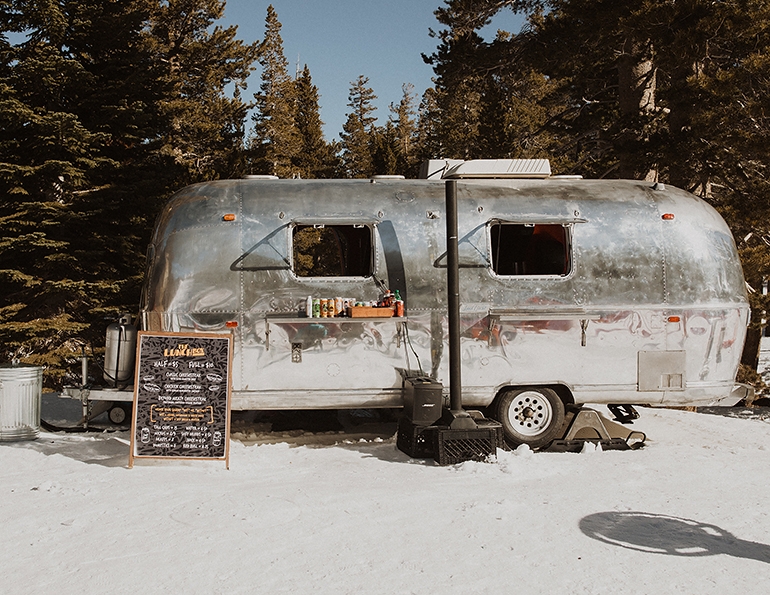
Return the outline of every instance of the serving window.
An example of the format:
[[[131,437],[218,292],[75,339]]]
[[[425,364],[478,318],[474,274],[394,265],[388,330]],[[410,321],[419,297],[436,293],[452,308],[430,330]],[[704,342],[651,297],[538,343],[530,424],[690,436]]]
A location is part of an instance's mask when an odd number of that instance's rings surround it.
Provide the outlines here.
[[[561,224],[543,224],[495,222],[490,225],[490,258],[492,270],[499,276],[565,276],[570,273],[571,267],[569,227]]]
[[[312,225],[296,225],[292,231],[292,252],[293,256],[292,267],[295,274],[300,277],[370,277],[373,273],[373,251],[372,230],[370,226],[362,224],[349,224],[339,225],[316,224]]]

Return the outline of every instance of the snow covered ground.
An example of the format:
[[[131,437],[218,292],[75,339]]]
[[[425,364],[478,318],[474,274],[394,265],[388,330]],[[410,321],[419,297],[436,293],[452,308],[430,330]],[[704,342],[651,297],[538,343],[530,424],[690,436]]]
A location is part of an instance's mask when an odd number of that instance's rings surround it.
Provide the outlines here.
[[[407,458],[389,437],[340,443],[295,445],[299,437],[290,436],[274,444],[252,444],[247,433],[233,439],[229,472],[222,462],[141,461],[128,470],[128,434],[44,434],[36,441],[0,444],[0,573],[3,593],[469,593],[766,593],[770,575],[770,513],[766,500],[770,483],[770,425],[764,420],[731,418],[680,411],[643,409],[638,425],[650,435],[649,446],[641,451],[570,454],[499,452],[495,463],[468,463],[447,467]],[[330,436],[323,433],[317,442],[328,443]]]
[[[128,433],[42,433],[37,441],[0,443],[0,592],[8,594],[75,593],[347,593],[696,594],[767,594],[770,574],[770,420],[644,408],[635,426],[649,435],[648,446],[640,451],[564,453],[499,452],[494,462],[439,467],[431,461],[412,460],[396,448],[392,424],[362,427],[354,433],[266,433],[244,426],[233,435],[229,471],[221,461],[138,461],[128,470]]]

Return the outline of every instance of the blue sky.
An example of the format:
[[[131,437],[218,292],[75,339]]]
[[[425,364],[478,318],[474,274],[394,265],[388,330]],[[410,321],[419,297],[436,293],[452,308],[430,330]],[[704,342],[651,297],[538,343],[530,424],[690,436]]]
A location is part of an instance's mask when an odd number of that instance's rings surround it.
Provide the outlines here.
[[[238,24],[238,37],[247,42],[263,39],[267,7],[272,4],[282,25],[281,35],[284,43],[284,52],[293,73],[298,62],[301,69],[306,63],[320,94],[321,115],[327,140],[338,139],[348,111],[347,102],[350,85],[360,74],[368,77],[370,86],[378,97],[376,105],[380,125],[388,118],[388,105],[401,101],[403,83],[412,83],[419,98],[431,84],[432,69],[421,59],[421,53],[431,54],[437,46],[437,40],[429,36],[428,28],[441,29],[432,12],[444,3],[436,0],[227,0],[223,24]],[[496,17],[483,33],[491,39],[497,29],[519,31],[522,18],[506,10]],[[259,87],[259,67],[252,75],[249,82],[252,93]]]

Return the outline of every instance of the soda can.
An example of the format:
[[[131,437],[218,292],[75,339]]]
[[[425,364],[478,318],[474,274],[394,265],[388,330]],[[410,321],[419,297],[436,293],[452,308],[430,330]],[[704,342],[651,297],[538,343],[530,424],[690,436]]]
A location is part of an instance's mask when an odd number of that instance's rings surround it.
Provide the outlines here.
[[[343,298],[339,297],[338,297],[334,299],[335,305],[335,316],[339,316],[343,315],[344,311]]]
[[[314,298],[313,301],[313,306],[312,315],[314,318],[318,318],[321,316],[321,312],[320,299],[318,298]]]
[[[328,315],[328,299],[321,298],[320,301],[320,317],[324,318],[329,316]]]
[[[399,300],[395,301],[395,316],[399,317],[403,317],[404,315],[404,303],[402,300]]]

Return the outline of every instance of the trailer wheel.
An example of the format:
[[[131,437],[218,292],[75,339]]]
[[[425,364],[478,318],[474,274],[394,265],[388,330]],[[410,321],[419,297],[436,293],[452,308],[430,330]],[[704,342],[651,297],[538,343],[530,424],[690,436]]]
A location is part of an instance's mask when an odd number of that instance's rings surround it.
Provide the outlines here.
[[[502,425],[507,442],[514,446],[525,444],[534,449],[545,446],[553,440],[557,438],[564,421],[565,411],[563,402],[553,390],[546,388],[526,388],[506,391],[498,397],[495,408],[495,416]]]
[[[129,411],[124,406],[120,405],[115,405],[108,411],[108,417],[111,422],[118,425],[123,424],[129,415]]]

